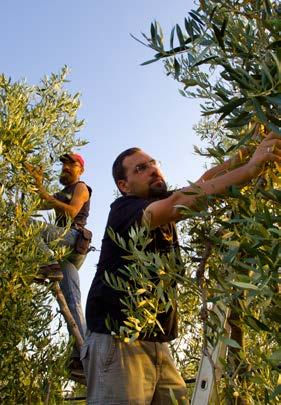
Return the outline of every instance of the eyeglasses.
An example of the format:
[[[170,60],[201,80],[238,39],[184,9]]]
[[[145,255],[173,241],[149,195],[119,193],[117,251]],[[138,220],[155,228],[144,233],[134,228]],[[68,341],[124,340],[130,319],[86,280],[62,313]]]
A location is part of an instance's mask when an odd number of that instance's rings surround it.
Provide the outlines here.
[[[147,170],[152,166],[158,168],[161,166],[161,162],[154,160],[156,159],[152,159],[144,163],[141,163],[135,166],[134,173],[140,174],[145,172]]]

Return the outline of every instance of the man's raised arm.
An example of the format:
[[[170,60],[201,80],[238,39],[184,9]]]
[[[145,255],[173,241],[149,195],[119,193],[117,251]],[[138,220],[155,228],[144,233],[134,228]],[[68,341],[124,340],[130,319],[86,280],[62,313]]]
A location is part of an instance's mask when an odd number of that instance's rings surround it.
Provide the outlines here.
[[[30,163],[25,163],[25,167],[34,179],[38,190],[38,194],[42,200],[42,205],[40,205],[39,209],[55,209],[64,213],[74,219],[78,213],[81,209],[84,203],[89,200],[89,192],[87,186],[82,182],[77,184],[71,200],[69,204],[60,201],[52,195],[48,193],[43,185],[43,173],[41,168],[34,168]]]
[[[184,219],[176,206],[183,205],[195,209],[200,198],[208,195],[223,194],[227,192],[230,186],[241,186],[247,183],[259,175],[264,165],[268,162],[281,162],[281,137],[271,131],[259,145],[250,160],[242,166],[225,173],[229,168],[223,164],[218,166],[219,169],[214,168],[204,174],[195,184],[184,188],[174,193],[169,197],[152,203],[144,210],[143,222],[152,229],[167,223]],[[186,193],[195,193],[193,194],[184,194]]]

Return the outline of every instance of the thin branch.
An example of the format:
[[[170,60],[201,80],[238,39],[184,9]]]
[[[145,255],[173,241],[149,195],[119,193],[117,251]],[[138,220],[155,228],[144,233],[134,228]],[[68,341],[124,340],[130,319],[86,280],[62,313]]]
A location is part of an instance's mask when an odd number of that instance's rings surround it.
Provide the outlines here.
[[[49,404],[51,389],[51,382],[48,382],[47,385],[46,396],[44,400],[44,405],[48,405]]]
[[[61,312],[71,331],[75,339],[77,347],[80,350],[82,346],[83,342],[79,329],[69,309],[62,291],[60,287],[58,282],[54,282],[52,288],[53,291],[55,295],[60,308]]]

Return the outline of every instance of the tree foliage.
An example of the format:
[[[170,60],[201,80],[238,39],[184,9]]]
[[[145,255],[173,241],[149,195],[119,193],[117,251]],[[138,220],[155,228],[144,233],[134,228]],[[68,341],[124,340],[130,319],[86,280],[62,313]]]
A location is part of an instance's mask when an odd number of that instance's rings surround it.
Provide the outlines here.
[[[281,388],[278,378],[281,361],[280,311],[281,230],[280,226],[281,212],[280,166],[265,165],[260,176],[241,189],[231,186],[226,196],[208,196],[208,208],[203,206],[199,213],[182,207],[186,220],[183,228],[182,243],[186,273],[178,272],[174,256],[163,257],[145,252],[135,233],[131,233],[131,242],[127,245],[116,236],[112,236],[128,253],[128,257],[135,262],[124,270],[130,283],[108,278],[108,282],[129,293],[125,305],[128,322],[123,330],[134,339],[140,330],[150,334],[159,326],[155,320],[155,313],[159,307],[163,311],[173,304],[176,298],[173,285],[176,279],[181,285],[178,301],[181,312],[181,329],[185,331],[186,347],[179,346],[176,355],[183,372],[192,370],[185,367],[191,359],[194,373],[200,356],[199,344],[203,344],[203,350],[207,350],[209,342],[214,346],[220,339],[228,344],[228,357],[223,361],[225,371],[218,388],[221,403],[279,403]],[[201,106],[203,119],[195,128],[208,144],[204,151],[196,147],[196,152],[217,164],[246,145],[250,155],[266,131],[273,131],[281,135],[280,107],[281,103],[281,10],[278,2],[266,0],[238,1],[200,0],[198,9],[190,11],[182,27],[177,25],[171,30],[168,47],[166,47],[163,32],[158,22],[151,23],[150,36],[143,34],[144,41],[137,40],[156,51],[155,57],[143,65],[162,60],[167,73],[183,85],[179,92],[185,97],[198,98],[202,100]],[[212,305],[222,305],[232,310],[229,320],[232,330],[230,337],[224,329]],[[140,231],[142,242],[145,248],[146,239]],[[202,332],[198,333],[198,323],[202,324]]]
[[[63,68],[61,72],[44,78],[39,85],[30,86],[24,81],[14,82],[3,74],[0,77],[0,213],[1,220],[0,237],[1,242],[0,255],[0,285],[1,294],[0,317],[0,402],[7,404],[61,403],[61,388],[66,380],[67,345],[61,331],[63,323],[59,315],[54,309],[54,300],[48,286],[33,284],[33,278],[40,266],[46,263],[47,257],[39,248],[39,243],[41,224],[29,220],[37,212],[39,201],[35,187],[30,176],[24,168],[24,163],[28,161],[36,166],[40,165],[44,171],[49,189],[53,189],[57,176],[56,163],[60,155],[69,151],[72,147],[82,145],[83,141],[75,139],[75,132],[79,131],[83,123],[76,116],[79,105],[79,94],[72,96],[63,88],[66,81],[67,68]],[[66,251],[54,245],[56,259],[62,258]]]
[[[220,120],[224,120],[224,126],[230,128],[243,127],[254,119],[267,125],[268,128],[280,132],[280,121],[279,117],[280,109],[280,21],[281,9],[277,2],[265,0],[254,0],[252,1],[200,1],[200,7],[196,10],[189,11],[189,17],[185,18],[183,29],[178,25],[171,31],[169,49],[164,49],[164,37],[160,25],[156,22],[151,24],[150,37],[143,35],[148,42],[147,46],[157,51],[153,59],[142,64],[146,64],[163,59],[167,72],[184,85],[184,89],[180,92],[185,96],[198,97],[206,100],[203,110],[203,115],[220,114]],[[177,39],[178,46],[173,45]]]

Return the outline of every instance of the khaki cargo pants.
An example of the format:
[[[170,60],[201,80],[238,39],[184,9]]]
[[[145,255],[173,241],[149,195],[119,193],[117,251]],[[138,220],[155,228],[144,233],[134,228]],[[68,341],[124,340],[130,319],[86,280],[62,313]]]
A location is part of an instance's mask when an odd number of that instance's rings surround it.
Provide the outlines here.
[[[85,370],[87,382],[87,405],[146,405],[150,404],[159,405],[168,405],[173,403],[170,394],[171,389],[174,395],[177,400],[179,405],[188,404],[186,393],[186,387],[184,381],[175,367],[174,363],[169,351],[167,343],[163,343],[144,341],[136,341],[132,343],[125,343],[107,334],[92,333],[88,332],[85,339],[81,352],[81,358]]]

